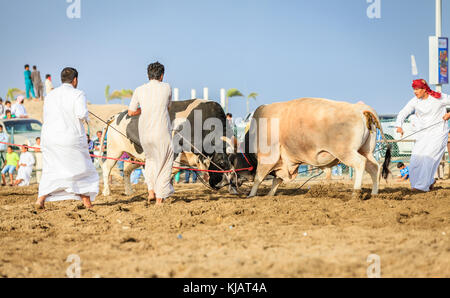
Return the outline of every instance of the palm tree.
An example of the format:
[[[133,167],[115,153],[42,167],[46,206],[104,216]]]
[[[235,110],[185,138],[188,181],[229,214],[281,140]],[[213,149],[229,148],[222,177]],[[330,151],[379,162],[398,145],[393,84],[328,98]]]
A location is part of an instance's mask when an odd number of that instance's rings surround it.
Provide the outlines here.
[[[226,108],[226,113],[228,113],[228,106],[229,98],[236,97],[242,97],[244,96],[239,90],[235,88],[232,88],[227,91]]]
[[[124,99],[129,99],[132,97],[133,93],[133,91],[129,89],[115,90],[110,94],[110,87],[111,86],[107,85],[105,91],[105,95],[106,103],[107,103],[112,100],[116,99],[120,99],[121,100],[121,104],[124,105]]]
[[[249,99],[252,98],[256,101],[256,97],[259,96],[258,93],[253,92],[251,93],[247,96],[247,116],[249,113]]]
[[[17,88],[9,88],[7,93],[6,96],[6,100],[10,99],[12,102],[16,96],[21,95],[25,95],[25,91],[22,90]]]

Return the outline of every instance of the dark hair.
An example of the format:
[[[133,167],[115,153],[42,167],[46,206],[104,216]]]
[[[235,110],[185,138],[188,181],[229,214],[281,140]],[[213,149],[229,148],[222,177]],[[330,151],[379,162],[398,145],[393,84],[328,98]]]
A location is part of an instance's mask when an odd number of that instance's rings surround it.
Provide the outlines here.
[[[40,141],[41,138],[40,137],[36,137],[36,142],[39,138]]]
[[[11,114],[11,110],[6,110],[5,115],[9,113]]]
[[[13,147],[12,146],[8,146],[8,149],[9,147],[12,151],[13,149]]]
[[[35,66],[34,64],[33,69],[36,70],[37,68],[36,64]]]
[[[26,144],[24,144],[20,147],[25,148],[28,152],[28,148]]]
[[[397,169],[398,167],[399,169],[404,166],[404,163],[403,162],[399,162],[397,165]]]
[[[3,100],[0,96],[0,102],[3,102]]]
[[[149,64],[147,70],[149,80],[156,79],[154,80],[159,80],[164,73],[165,71],[164,65],[163,65],[158,62],[154,62],[156,63]]]
[[[24,67],[25,69],[30,67],[29,66],[27,63]]]
[[[230,116],[228,117],[232,117],[232,114],[231,113],[227,113],[226,116],[226,117]]]
[[[10,104],[12,103],[8,100],[5,102],[5,105],[9,103]]]
[[[78,73],[76,69],[71,67],[67,67],[63,69],[61,73],[61,79],[62,83],[72,83],[75,78],[78,78]]]
[[[46,74],[45,78],[46,76],[46,79],[52,76],[50,74]]]

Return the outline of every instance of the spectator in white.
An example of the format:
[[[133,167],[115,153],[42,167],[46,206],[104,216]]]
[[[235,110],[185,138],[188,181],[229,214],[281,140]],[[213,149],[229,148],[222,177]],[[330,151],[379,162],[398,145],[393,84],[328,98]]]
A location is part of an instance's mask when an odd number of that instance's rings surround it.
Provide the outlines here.
[[[36,143],[33,147],[37,148],[33,150],[35,151],[36,168],[36,176],[37,182],[39,185],[42,173],[42,158],[41,145],[41,141],[40,137],[37,137],[36,139]]]
[[[35,161],[33,154],[30,151],[29,153],[27,148],[24,144],[21,149],[21,153],[18,166],[18,173],[16,179],[14,183],[14,186],[27,186],[29,185],[32,172]]]
[[[6,116],[6,112],[9,111],[11,111],[11,103],[8,99],[7,101],[6,99],[4,107],[4,111],[3,115]]]
[[[6,162],[5,157],[6,156],[7,144],[3,144],[9,142],[9,136],[3,131],[3,127],[4,126],[0,125],[0,160],[1,164],[0,169],[1,167],[2,169]]]
[[[46,96],[48,96],[48,95],[54,88],[51,80],[51,76],[50,74],[46,74],[45,86]]]
[[[86,134],[83,121],[89,122],[89,112],[87,108],[87,100],[84,92],[77,89],[78,83],[78,73],[76,69],[67,66],[61,73],[62,85],[51,92],[44,102],[43,114],[42,141],[43,166],[38,198],[36,203],[40,209],[44,208],[45,201],[82,200],[85,208],[92,208],[91,201],[95,199],[99,189],[99,176],[90,158]]]
[[[11,108],[11,113],[17,117],[18,118],[28,118],[28,116],[25,108],[23,104],[24,100],[24,97],[22,96],[18,96],[16,102]]]
[[[0,96],[0,114],[2,117],[5,113],[5,106],[3,104],[3,100]]]

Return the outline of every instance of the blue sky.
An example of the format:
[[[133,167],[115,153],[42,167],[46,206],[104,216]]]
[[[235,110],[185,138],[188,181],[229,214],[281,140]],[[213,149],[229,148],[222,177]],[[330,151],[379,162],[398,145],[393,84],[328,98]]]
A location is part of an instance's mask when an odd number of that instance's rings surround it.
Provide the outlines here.
[[[43,77],[46,73],[52,74],[55,86],[60,84],[59,73],[64,66],[76,67],[80,74],[79,88],[84,90],[92,103],[104,103],[104,91],[107,84],[113,89],[134,89],[147,81],[146,70],[148,63],[158,60],[166,66],[166,81],[180,89],[180,99],[189,99],[191,88],[197,89],[197,95],[202,95],[202,87],[209,87],[210,98],[219,101],[219,88],[237,88],[243,93],[258,92],[260,97],[251,102],[251,110],[262,104],[310,96],[355,102],[361,100],[374,107],[378,113],[396,113],[413,97],[410,55],[415,54],[420,76],[428,80],[428,36],[435,34],[435,9],[433,0],[381,0],[381,19],[368,19],[366,12],[369,5],[366,0],[161,0],[81,0],[81,19],[69,19],[66,14],[68,3],[64,0],[0,0],[0,36],[2,40],[0,54],[0,96],[4,97],[9,87],[24,88],[23,64],[37,65]],[[232,98],[230,102],[230,111],[236,116],[244,116],[246,107],[244,98]],[[443,36],[450,35],[450,4],[443,0]],[[450,94],[450,88],[446,84],[442,91]]]

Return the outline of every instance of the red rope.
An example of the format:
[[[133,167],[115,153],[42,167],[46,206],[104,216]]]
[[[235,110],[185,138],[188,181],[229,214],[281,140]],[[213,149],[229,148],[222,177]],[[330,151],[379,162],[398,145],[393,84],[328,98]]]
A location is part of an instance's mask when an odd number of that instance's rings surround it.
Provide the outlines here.
[[[230,173],[234,171],[232,170],[225,171],[213,170],[205,170],[189,168],[180,167],[176,167],[174,166],[173,168],[181,170],[188,170],[200,172],[222,173]],[[103,156],[93,155],[95,154],[90,154],[91,157],[104,159],[108,159],[117,161],[121,161],[134,164],[145,165],[145,163],[129,160],[124,160],[119,158],[115,158]],[[0,144],[2,144],[19,147],[23,147],[36,150],[36,149],[41,150],[41,148],[24,145],[15,144],[3,142],[0,142]],[[253,168],[254,167],[249,167],[251,168],[236,169],[235,172],[249,170],[250,172]],[[251,165],[248,161],[249,165]]]

